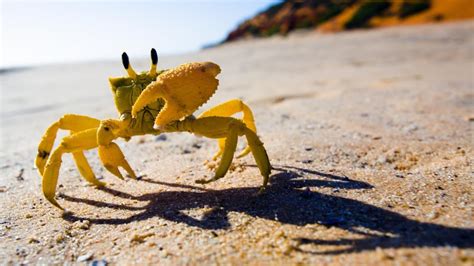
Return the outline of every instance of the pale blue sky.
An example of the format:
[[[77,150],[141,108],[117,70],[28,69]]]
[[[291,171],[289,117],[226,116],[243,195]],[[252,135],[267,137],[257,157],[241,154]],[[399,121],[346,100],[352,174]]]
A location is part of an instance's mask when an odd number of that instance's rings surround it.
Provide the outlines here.
[[[275,0],[235,1],[216,0],[200,1],[119,1],[102,0],[74,1],[70,0],[42,1],[22,1],[4,0],[1,4],[1,47],[0,67],[44,64],[49,63],[111,59],[117,58],[124,50],[134,57],[142,57],[147,56],[151,47],[155,47],[160,54],[173,54],[201,49],[203,45],[222,40],[230,30],[234,29],[238,23],[264,9],[273,3],[280,2]]]

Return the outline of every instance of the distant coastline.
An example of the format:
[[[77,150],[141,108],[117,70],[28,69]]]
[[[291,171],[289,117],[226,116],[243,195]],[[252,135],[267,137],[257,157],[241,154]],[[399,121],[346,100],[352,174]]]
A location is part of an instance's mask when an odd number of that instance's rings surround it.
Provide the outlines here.
[[[470,0],[376,0],[348,0],[344,1],[330,0],[286,0],[272,6],[239,24],[236,28],[229,33],[225,39],[218,43],[205,46],[204,48],[212,47],[221,44],[238,40],[256,38],[264,38],[276,35],[286,35],[294,31],[302,29],[312,30],[320,32],[337,32],[356,29],[364,29],[403,25],[411,25],[462,20],[474,18],[474,3]]]
[[[15,66],[13,67],[0,67],[0,75],[8,74],[13,72],[17,72],[27,70],[33,68],[32,66]]]

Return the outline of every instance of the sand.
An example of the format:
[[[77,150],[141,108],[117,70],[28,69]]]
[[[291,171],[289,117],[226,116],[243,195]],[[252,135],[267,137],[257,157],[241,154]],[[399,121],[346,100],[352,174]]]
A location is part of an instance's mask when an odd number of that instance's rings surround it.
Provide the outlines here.
[[[211,60],[221,65],[220,88],[203,110],[228,99],[241,98],[254,110],[258,130],[273,164],[271,183],[264,194],[257,194],[262,179],[251,156],[236,161],[225,178],[207,185],[197,185],[195,180],[213,175],[203,164],[216,150],[215,141],[185,133],[138,137],[128,142],[118,141],[130,163],[140,176],[140,180],[119,180],[101,168],[95,149],[86,153],[97,176],[109,185],[103,189],[92,188],[80,177],[69,156],[65,156],[59,179],[58,200],[69,212],[64,214],[45,201],[40,190],[41,180],[33,166],[37,145],[46,127],[65,113],[79,113],[103,119],[117,117],[106,77],[123,75],[119,54],[114,61],[38,67],[3,73],[0,77],[2,87],[0,177],[0,264],[83,263],[183,265],[187,264],[312,265],[384,264],[411,265],[472,265],[474,261],[473,178],[474,77],[474,21],[460,23],[388,28],[369,31],[354,31],[330,35],[300,32],[289,36],[232,43],[195,53],[160,58],[160,67],[171,67],[184,62]],[[148,69],[149,59],[130,58],[135,69]],[[246,144],[241,138],[239,148]]]

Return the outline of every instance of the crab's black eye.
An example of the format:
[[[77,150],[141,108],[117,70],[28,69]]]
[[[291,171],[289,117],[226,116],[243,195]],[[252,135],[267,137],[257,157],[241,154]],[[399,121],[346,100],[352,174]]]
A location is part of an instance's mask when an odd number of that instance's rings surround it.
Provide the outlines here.
[[[127,52],[123,52],[122,57],[122,62],[125,69],[129,69],[128,68],[130,64],[129,62],[129,58],[127,54],[125,53]]]
[[[156,51],[153,47],[151,50],[151,54],[152,64],[155,65],[158,63],[158,56]]]
[[[108,127],[104,127],[105,132],[106,131],[109,131],[111,129]]]

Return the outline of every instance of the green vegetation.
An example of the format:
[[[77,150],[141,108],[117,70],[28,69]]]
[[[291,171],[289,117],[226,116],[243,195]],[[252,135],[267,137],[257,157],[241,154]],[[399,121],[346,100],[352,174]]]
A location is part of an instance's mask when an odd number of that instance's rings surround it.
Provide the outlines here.
[[[280,27],[278,25],[274,25],[266,31],[265,32],[263,35],[269,37],[267,36],[271,36],[280,32]]]
[[[402,5],[400,11],[399,17],[401,18],[405,18],[430,8],[431,4],[431,0],[420,0],[416,2],[410,1],[405,0]]]
[[[231,41],[245,36],[264,37],[268,37],[277,34],[286,35],[290,32],[296,29],[305,29],[316,28],[320,25],[337,17],[347,11],[355,11],[352,15],[342,26],[345,29],[366,28],[371,27],[371,19],[375,17],[383,19],[390,18],[405,18],[429,9],[434,5],[431,0],[280,0],[266,10],[262,11],[256,16],[248,20],[237,29],[230,33],[226,41]],[[438,21],[443,19],[442,13],[436,16],[433,16],[432,20]],[[333,23],[339,31],[340,28],[340,20],[338,20]],[[328,28],[333,27],[328,24]],[[344,19],[348,18],[344,15]]]
[[[324,22],[341,13],[347,6],[343,6],[342,4],[334,4],[330,3],[327,7],[326,6],[327,10],[319,19],[318,24],[320,24]]]
[[[351,29],[363,27],[368,27],[367,22],[373,17],[380,14],[388,8],[389,8],[391,4],[389,0],[382,0],[378,1],[367,1],[360,6],[359,8],[349,21],[346,22],[344,26],[347,29]]]
[[[307,19],[303,19],[305,20],[298,21],[295,26],[295,28],[299,29],[306,28],[310,28],[315,26],[317,24],[312,21],[313,20]]]
[[[247,31],[248,32],[252,35],[254,36],[258,36],[260,32],[260,30],[257,26],[251,25],[249,25]]]

